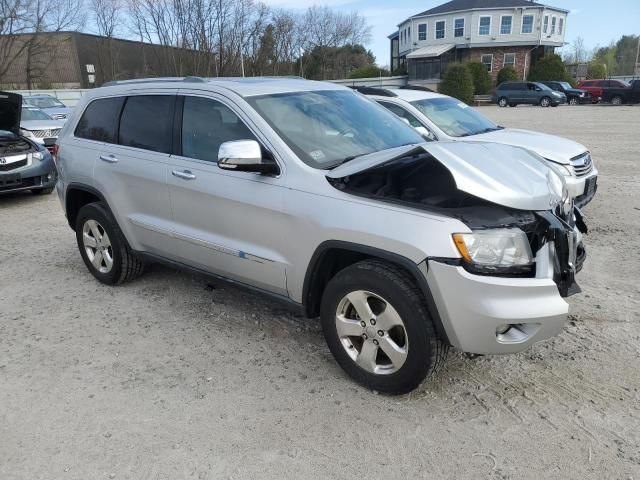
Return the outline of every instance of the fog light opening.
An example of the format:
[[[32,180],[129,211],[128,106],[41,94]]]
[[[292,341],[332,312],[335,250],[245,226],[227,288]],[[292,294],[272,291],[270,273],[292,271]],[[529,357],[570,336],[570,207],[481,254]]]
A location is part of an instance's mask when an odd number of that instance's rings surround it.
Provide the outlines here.
[[[511,325],[505,324],[503,325],[501,325],[496,328],[496,335],[503,335],[507,333],[511,328]]]

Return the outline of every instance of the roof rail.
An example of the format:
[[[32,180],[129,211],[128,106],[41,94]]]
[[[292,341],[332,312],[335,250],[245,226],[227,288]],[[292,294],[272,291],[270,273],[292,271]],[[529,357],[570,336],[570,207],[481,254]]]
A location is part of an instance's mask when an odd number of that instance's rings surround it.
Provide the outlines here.
[[[169,77],[147,78],[138,79],[122,80],[118,80],[110,81],[105,83],[100,87],[105,87],[117,85],[137,84],[154,83],[180,82],[199,83],[205,83],[207,80],[201,77],[191,76],[185,77]]]
[[[365,95],[375,95],[387,97],[397,97],[397,94],[387,89],[379,87],[361,86],[357,86],[353,85],[348,87]]]
[[[435,91],[425,86],[413,85],[407,85],[400,87],[400,89],[409,90],[413,90],[431,92],[435,93]]]

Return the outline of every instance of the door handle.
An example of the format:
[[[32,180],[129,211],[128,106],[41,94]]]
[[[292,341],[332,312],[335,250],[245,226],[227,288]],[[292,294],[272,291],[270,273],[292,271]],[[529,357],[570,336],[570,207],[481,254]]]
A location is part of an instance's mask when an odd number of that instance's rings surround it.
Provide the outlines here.
[[[196,175],[195,175],[188,170],[180,171],[176,170],[172,170],[172,175],[179,178],[187,180],[192,180],[196,179]]]
[[[99,159],[108,163],[117,163],[118,161],[118,160],[114,155],[110,154],[111,155],[100,155]]]

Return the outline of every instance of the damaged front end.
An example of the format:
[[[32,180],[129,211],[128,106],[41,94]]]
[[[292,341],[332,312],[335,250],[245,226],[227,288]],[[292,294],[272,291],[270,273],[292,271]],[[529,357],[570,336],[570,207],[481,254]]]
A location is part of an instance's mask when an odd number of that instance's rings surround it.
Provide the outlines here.
[[[563,298],[579,291],[574,277],[582,267],[586,254],[581,239],[586,230],[583,215],[573,204],[559,175],[534,154],[516,147],[483,143],[459,143],[415,145],[395,150],[385,157],[379,152],[329,171],[327,178],[334,187],[347,193],[427,211],[461,220],[471,231],[455,233],[452,239],[460,253],[460,258],[430,258],[430,260],[460,266],[472,274],[502,277],[537,278],[552,278]]]

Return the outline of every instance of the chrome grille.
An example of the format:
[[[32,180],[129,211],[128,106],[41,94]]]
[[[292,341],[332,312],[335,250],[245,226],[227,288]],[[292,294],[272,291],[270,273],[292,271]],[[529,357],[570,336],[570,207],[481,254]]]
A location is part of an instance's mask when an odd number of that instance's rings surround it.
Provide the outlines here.
[[[36,138],[57,138],[61,129],[57,128],[58,129],[44,130],[33,130],[31,131]]]
[[[571,159],[570,162],[575,174],[578,178],[586,176],[590,174],[593,170],[593,162],[590,153],[586,152],[587,153],[582,154]]]

